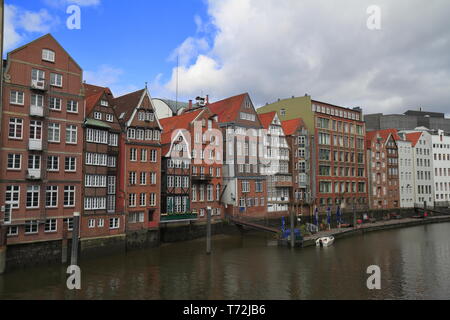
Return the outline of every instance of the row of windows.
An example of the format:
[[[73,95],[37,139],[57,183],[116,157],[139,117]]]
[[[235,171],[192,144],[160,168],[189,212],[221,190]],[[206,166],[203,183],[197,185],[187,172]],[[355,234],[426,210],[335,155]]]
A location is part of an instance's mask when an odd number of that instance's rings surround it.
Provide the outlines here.
[[[131,171],[133,172],[129,172],[129,185],[136,185],[137,183],[137,172]],[[139,175],[139,184],[142,185],[147,185],[147,179],[148,173],[146,172],[140,172]],[[157,173],[153,172],[151,172],[149,173],[150,177],[150,181],[149,179],[150,185],[156,185],[157,183]]]
[[[221,187],[219,183],[215,186],[212,184],[208,184],[206,187],[206,201],[210,202],[214,200],[218,201],[220,200],[221,192]],[[198,185],[194,184],[193,186],[192,184],[192,201],[195,202],[199,201],[201,202],[205,201],[205,185],[202,184]],[[215,199],[214,198],[214,191],[215,193]]]
[[[161,134],[159,130],[143,129],[139,129],[129,128],[127,131],[127,138],[129,139],[142,140],[140,141],[147,140],[151,140],[158,141],[160,140],[160,136]]]
[[[110,156],[106,154],[94,153],[88,153],[90,152],[86,153],[85,164],[88,165],[108,167],[115,168],[116,166],[117,158],[114,156]]]
[[[105,113],[105,120],[108,122],[114,122],[114,115],[110,113]],[[103,113],[101,112],[94,112],[94,119],[99,120],[103,120]]]
[[[129,157],[130,161],[136,162],[138,158],[138,149],[136,148],[130,148],[130,150]],[[140,149],[140,161],[143,162],[147,162],[148,160],[147,161],[148,150],[146,149]],[[158,154],[157,150],[152,149],[151,151],[150,149],[150,162],[157,162],[158,158]]]
[[[138,194],[134,193],[130,193],[128,199],[128,206],[131,207],[137,207],[137,198]],[[147,205],[147,193],[140,193],[139,196],[139,206],[142,207],[146,207]],[[156,193],[150,193],[149,196],[149,200],[148,205],[151,207],[156,207],[157,205]]]
[[[357,193],[355,192],[361,193],[365,193],[366,191],[366,186],[365,182],[334,182],[334,190],[333,187],[333,182],[325,181],[320,181],[319,184],[319,192],[322,193],[339,193],[350,192]]]
[[[10,205],[11,208],[18,209],[20,206],[20,186],[10,185],[6,186],[5,199],[5,204]],[[40,208],[40,192],[41,190],[40,186],[28,186],[26,190],[26,208]],[[58,186],[47,186],[45,190],[45,208],[54,208],[58,207]],[[63,191],[63,201],[64,207],[75,207],[75,198],[76,186],[64,186]]]
[[[39,222],[36,220],[26,220],[23,229],[25,235],[35,234],[39,234]],[[46,219],[44,226],[44,233],[57,232],[58,230],[58,219]],[[23,227],[15,226],[8,226],[7,237],[19,236],[19,229]],[[73,218],[67,218],[62,221],[67,225],[67,231],[73,231]]]
[[[9,153],[7,157],[7,170],[21,170],[22,162],[22,154],[13,154]],[[28,154],[28,169],[37,170],[41,169],[41,155]],[[59,171],[59,156],[48,156],[47,161],[47,170],[52,172]],[[76,157],[65,157],[65,162],[64,167],[66,172],[76,172]]]
[[[9,126],[8,135],[10,139],[23,139],[23,133],[24,123],[23,119],[19,118],[10,118],[9,122]],[[30,120],[29,127],[29,139],[34,140],[42,140],[42,130],[43,122],[35,120]],[[61,134],[61,125],[58,123],[48,123],[48,142],[52,142],[59,143]],[[65,138],[67,144],[77,144],[77,130],[79,128],[75,125],[66,125]]]
[[[19,105],[23,106],[25,103],[25,93],[21,91],[11,90],[10,93],[10,104]],[[57,111],[62,111],[63,99],[57,97],[49,96],[48,99],[48,106],[50,110]],[[44,108],[44,96],[39,94],[34,94],[34,93],[30,95],[30,107]],[[78,113],[78,101],[69,99],[66,102],[66,111],[70,113]]]
[[[264,207],[265,205],[265,198],[261,197],[261,198],[254,197],[256,198],[240,198],[239,201],[239,207],[241,208],[260,207]]]
[[[88,128],[86,132],[86,141],[89,142],[103,144],[107,144],[111,146],[118,146],[118,143],[119,135],[115,133],[109,133],[108,131],[89,128]]]
[[[355,112],[347,111],[340,109],[331,107],[327,107],[313,103],[312,106],[312,111],[314,112],[318,112],[333,116],[354,120],[360,120],[360,114]]]

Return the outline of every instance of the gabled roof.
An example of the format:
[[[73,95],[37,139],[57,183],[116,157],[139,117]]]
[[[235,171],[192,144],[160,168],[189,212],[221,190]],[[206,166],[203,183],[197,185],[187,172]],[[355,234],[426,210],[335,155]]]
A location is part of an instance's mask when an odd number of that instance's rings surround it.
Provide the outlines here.
[[[73,58],[58,41],[49,33],[40,37],[17,48],[9,52],[8,55],[9,55],[18,51],[21,50],[29,45],[42,39],[45,38],[49,37],[50,38],[62,49],[75,64],[81,71],[82,69],[79,65]]]
[[[180,115],[168,118],[161,119],[160,122],[163,128],[163,132],[161,138],[161,143],[166,144],[171,143],[171,138],[173,130],[182,129],[188,129],[190,123],[196,119],[204,110],[203,109],[199,109],[194,111],[184,113]]]
[[[146,89],[142,89],[116,98],[114,100],[116,114],[121,122],[127,122],[132,116],[135,109],[138,105]],[[121,118],[121,113],[125,114],[123,118]]]
[[[85,90],[86,110],[86,115],[89,115],[95,106],[99,101],[104,94],[109,95],[110,95],[112,99],[113,97],[112,93],[110,89],[106,87],[102,87],[84,83],[83,85]]]
[[[282,127],[285,135],[288,136],[292,135],[300,128],[305,126],[303,119],[299,118],[298,118],[290,120],[282,121]]]
[[[206,105],[210,109],[212,113],[218,115],[218,122],[221,123],[234,122],[238,117],[239,111],[248,93],[245,93],[235,96],[213,103]]]
[[[371,142],[374,138],[375,137],[379,135],[383,140],[383,141],[387,141],[391,135],[395,141],[397,141],[401,140],[400,135],[399,137],[397,129],[384,129],[386,130],[382,130],[367,132],[366,137],[367,144],[367,148],[370,149],[371,147]]]
[[[263,127],[263,128],[268,129],[269,129],[270,124],[272,123],[276,115],[276,111],[266,113],[258,114],[258,116]]]
[[[406,134],[406,140],[410,141],[412,143],[412,147],[415,147],[419,140],[422,135],[422,132],[412,132],[414,133],[410,133]]]

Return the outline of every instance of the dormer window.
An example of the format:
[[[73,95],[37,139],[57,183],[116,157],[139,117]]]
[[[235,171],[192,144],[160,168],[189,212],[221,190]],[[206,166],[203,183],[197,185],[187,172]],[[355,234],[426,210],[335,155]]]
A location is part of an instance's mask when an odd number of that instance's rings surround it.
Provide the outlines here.
[[[286,109],[281,109],[280,111],[280,115],[284,117],[285,115],[286,117]]]
[[[50,62],[55,62],[55,52],[51,50],[47,49],[43,49],[42,52],[42,60]]]
[[[108,107],[109,105],[107,100],[101,100],[101,106]]]
[[[94,119],[98,120],[102,120],[102,114],[99,112],[94,112]]]

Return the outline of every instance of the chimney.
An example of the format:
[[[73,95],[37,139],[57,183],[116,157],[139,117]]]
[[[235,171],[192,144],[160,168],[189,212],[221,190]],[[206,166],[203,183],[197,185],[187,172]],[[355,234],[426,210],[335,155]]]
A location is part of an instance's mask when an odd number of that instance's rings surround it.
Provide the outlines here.
[[[192,109],[192,100],[189,100],[189,103],[188,110]]]
[[[206,105],[210,104],[209,103],[209,95],[206,95]]]

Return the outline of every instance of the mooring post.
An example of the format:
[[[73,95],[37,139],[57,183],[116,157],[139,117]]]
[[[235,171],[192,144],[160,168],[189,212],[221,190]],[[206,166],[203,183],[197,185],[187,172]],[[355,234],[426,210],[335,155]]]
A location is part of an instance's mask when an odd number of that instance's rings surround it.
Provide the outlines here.
[[[290,232],[291,240],[291,248],[294,248],[295,246],[295,242],[294,225],[294,210],[291,209],[290,214],[290,226],[291,228]]]
[[[78,246],[79,238],[78,240],[79,233],[80,213],[78,212],[74,212],[73,217],[73,221],[72,242],[71,261],[71,265],[78,265]]]
[[[211,207],[207,207],[207,230],[206,241],[207,239],[206,248],[206,252],[208,255],[211,254]]]

